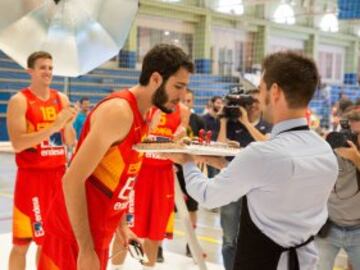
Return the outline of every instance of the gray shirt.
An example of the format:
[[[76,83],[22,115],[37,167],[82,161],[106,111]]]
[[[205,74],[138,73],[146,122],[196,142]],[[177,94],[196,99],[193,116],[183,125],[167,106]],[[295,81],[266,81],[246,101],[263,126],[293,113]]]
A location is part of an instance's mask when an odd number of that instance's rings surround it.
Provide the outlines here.
[[[329,216],[332,221],[338,225],[343,226],[360,226],[360,196],[359,187],[357,179],[357,170],[354,164],[350,161],[342,158],[338,156],[339,171],[339,175],[334,188],[331,193],[330,198],[328,204]]]
[[[314,132],[306,130],[286,132],[282,134],[282,131],[307,124],[305,117],[281,122],[274,126],[271,135],[271,139],[265,142],[253,142],[238,154],[231,163],[209,182],[192,161],[183,165],[188,194],[204,206],[210,208],[218,207],[237,200],[244,195],[247,195],[250,215],[253,221],[262,232],[278,244],[285,247],[294,246],[306,241],[311,235],[315,235],[328,218],[327,201],[337,178],[338,168],[337,160],[330,146],[319,136]],[[301,266],[301,270],[315,269],[317,254],[314,244],[310,244],[299,249],[298,253]],[[287,253],[284,253],[280,260],[278,269],[285,269]]]

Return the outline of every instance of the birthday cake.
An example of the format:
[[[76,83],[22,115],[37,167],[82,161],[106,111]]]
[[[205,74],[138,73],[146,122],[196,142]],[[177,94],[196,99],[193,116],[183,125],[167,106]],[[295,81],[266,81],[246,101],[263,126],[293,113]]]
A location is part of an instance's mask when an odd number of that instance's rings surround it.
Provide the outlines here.
[[[186,137],[179,141],[175,142],[171,140],[158,140],[153,138],[151,139],[146,139],[141,143],[135,145],[134,149],[139,152],[150,153],[185,153],[195,155],[201,155],[224,156],[234,156],[239,153],[240,147],[236,143],[232,142],[227,143],[223,143],[212,141],[208,141],[206,142],[196,137],[191,139]]]

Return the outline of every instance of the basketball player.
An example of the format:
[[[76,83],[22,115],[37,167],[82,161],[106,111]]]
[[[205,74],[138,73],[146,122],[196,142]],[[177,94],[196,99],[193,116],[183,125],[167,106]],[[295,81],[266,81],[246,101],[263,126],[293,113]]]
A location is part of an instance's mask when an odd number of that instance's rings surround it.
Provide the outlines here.
[[[20,91],[11,98],[8,105],[7,118],[7,125],[11,143],[16,153],[17,175],[14,196],[13,221],[13,246],[10,254],[9,265],[9,270],[25,270],[26,253],[32,239],[38,246],[42,243],[45,232],[43,225],[50,201],[54,194],[56,189],[60,187],[60,182],[65,170],[66,157],[64,143],[71,145],[75,142],[75,133],[72,127],[71,120],[75,117],[76,111],[70,108],[68,98],[57,91],[50,88],[53,67],[52,57],[49,53],[40,51],[29,55],[27,62],[28,72],[31,78],[30,86]]]
[[[145,269],[150,269],[155,266],[157,259],[158,249],[161,242],[165,237],[171,239],[173,230],[172,229],[173,220],[172,215],[174,208],[174,165],[172,161],[164,159],[150,153],[146,153],[145,157],[135,185],[134,199],[134,209],[129,208],[129,214],[131,217],[134,232],[138,237],[145,238],[144,245],[145,253],[149,261],[144,263]],[[180,102],[176,107],[175,111],[167,114],[154,107],[149,111],[149,121],[155,122],[154,127],[149,133],[149,138],[164,140],[176,140],[182,136],[186,135],[185,129],[188,125],[190,112],[188,108]],[[119,256],[119,259],[113,258],[113,265],[122,264],[124,259]],[[121,248],[114,245],[113,255]]]
[[[129,237],[134,237],[129,230],[124,217],[128,204],[128,197],[142,162],[142,155],[132,149],[133,145],[140,142],[146,133],[146,123],[143,117],[153,104],[164,111],[171,111],[175,109],[189,82],[190,73],[193,72],[193,64],[187,55],[178,47],[171,45],[157,45],[147,53],[144,59],[140,79],[140,84],[128,89],[116,92],[103,100],[91,111],[86,120],[79,141],[76,152],[69,169],[63,179],[62,189],[56,194],[49,212],[46,235],[39,263],[39,270],[48,270],[52,269],[63,270],[105,270],[107,265],[109,244],[117,228],[125,246]]]

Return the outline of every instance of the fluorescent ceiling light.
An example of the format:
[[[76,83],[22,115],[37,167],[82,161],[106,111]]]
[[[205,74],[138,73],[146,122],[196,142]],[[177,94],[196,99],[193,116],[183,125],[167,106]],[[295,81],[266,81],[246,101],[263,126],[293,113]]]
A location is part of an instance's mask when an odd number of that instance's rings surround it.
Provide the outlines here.
[[[275,11],[274,16],[274,20],[276,23],[287,24],[291,25],[295,24],[296,19],[295,21],[294,11],[292,7],[288,4],[287,3],[283,3],[279,5]]]
[[[339,27],[338,20],[335,14],[325,14],[322,18],[320,22],[320,28],[322,31],[329,32],[337,32],[339,31]]]
[[[217,11],[224,13],[226,13],[238,15],[242,15],[244,12],[244,6],[242,2],[242,0],[218,0],[218,4],[216,8]]]

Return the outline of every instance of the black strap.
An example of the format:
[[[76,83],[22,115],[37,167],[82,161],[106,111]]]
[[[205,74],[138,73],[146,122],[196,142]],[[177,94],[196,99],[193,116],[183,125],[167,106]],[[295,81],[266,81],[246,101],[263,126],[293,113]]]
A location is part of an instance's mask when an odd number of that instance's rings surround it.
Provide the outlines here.
[[[301,247],[305,246],[314,240],[314,236],[312,236],[306,241],[296,246],[288,248],[283,248],[283,251],[289,251],[288,262],[288,269],[291,270],[300,270],[298,257],[297,252],[296,250]],[[293,128],[282,131],[278,134],[282,133],[294,131],[307,130],[309,130],[309,126],[305,125],[301,125],[303,126],[298,126]]]
[[[279,134],[293,131],[308,130],[309,130],[309,126],[305,125],[301,125],[303,126],[297,126],[283,131],[279,132]]]
[[[314,236],[312,236],[306,241],[296,246],[288,248],[284,248],[283,251],[289,251],[288,262],[288,269],[291,270],[300,270],[298,257],[297,252],[296,250],[301,247],[305,246],[314,240]]]

